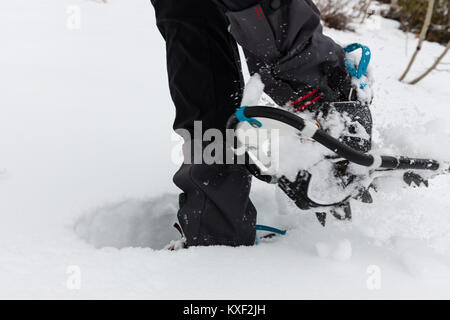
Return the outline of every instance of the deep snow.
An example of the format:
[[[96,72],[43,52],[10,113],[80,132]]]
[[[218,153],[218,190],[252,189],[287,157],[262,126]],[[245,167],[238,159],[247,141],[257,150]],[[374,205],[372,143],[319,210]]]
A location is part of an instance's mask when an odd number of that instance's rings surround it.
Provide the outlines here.
[[[383,180],[371,206],[354,202],[354,219],[351,224],[330,220],[326,228],[322,228],[313,216],[299,212],[273,187],[254,182],[253,199],[259,211],[259,222],[290,229],[288,236],[247,248],[210,247],[170,252],[157,250],[170,240],[179,237],[171,226],[176,214],[176,190],[170,179],[178,166],[170,161],[173,143],[171,128],[174,110],[168,93],[163,41],[154,25],[153,10],[148,0],[110,0],[107,4],[77,0],[48,0],[36,2],[16,0],[0,2],[0,218],[0,298],[286,298],[450,298],[450,182],[446,175],[430,180],[430,188],[406,188],[396,179]],[[373,51],[372,70],[376,82],[373,108],[375,151],[450,159],[449,72],[435,72],[414,87],[396,81],[416,44],[411,34],[405,54],[405,37],[394,22],[374,16],[354,32],[325,31],[341,43],[359,42],[367,44]],[[425,43],[409,79],[429,66],[443,48],[437,44]],[[66,25],[71,5],[81,9],[81,29],[71,31]],[[67,285],[71,266],[77,266],[81,272],[81,288],[72,290]],[[381,287],[369,285],[378,273]]]

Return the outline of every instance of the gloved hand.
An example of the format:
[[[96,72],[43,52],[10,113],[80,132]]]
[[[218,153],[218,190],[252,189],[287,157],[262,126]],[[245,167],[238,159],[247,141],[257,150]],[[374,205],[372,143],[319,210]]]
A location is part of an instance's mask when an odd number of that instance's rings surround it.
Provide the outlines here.
[[[323,35],[319,12],[315,5],[309,0],[266,0],[242,9],[243,5],[257,2],[252,0],[240,1],[241,6],[236,5],[237,1],[227,0],[222,0],[230,10],[226,13],[230,22],[230,31],[236,40],[243,48],[247,57],[250,73],[259,73],[265,86],[265,92],[280,106],[288,104],[297,109],[304,109],[314,102],[347,100],[351,85],[349,76],[345,66],[343,49],[331,39]]]

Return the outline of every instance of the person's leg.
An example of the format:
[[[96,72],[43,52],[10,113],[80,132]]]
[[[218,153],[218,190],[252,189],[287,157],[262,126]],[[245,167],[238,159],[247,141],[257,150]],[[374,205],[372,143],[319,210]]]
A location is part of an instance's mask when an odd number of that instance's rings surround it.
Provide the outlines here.
[[[227,119],[239,105],[243,88],[238,60],[236,44],[227,30],[226,18],[212,0],[153,0],[158,27],[166,41],[167,55],[167,64],[170,90],[176,109],[175,129],[186,129],[192,133],[195,121],[202,121],[203,129],[217,128],[224,131]],[[183,192],[180,196],[180,206],[178,217],[188,246],[207,245],[253,245],[255,240],[256,210],[249,198],[251,179],[244,166],[240,165],[212,164],[214,165],[184,163],[174,177],[174,182]]]
[[[180,209],[178,213],[178,218],[183,230],[188,246],[226,245],[230,246],[253,245],[255,241],[256,231],[256,210],[249,198],[251,183],[251,178],[244,165],[215,165],[183,164],[179,171],[174,175],[174,181],[183,192],[180,196]]]
[[[216,128],[223,129],[228,118],[239,105],[243,87],[242,78],[238,61],[237,46],[235,41],[227,30],[228,24],[226,17],[211,0],[152,0],[155,10],[157,25],[166,42],[167,64],[170,92],[176,108],[176,116],[173,129],[183,128],[192,131],[194,121],[202,121],[203,129]]]

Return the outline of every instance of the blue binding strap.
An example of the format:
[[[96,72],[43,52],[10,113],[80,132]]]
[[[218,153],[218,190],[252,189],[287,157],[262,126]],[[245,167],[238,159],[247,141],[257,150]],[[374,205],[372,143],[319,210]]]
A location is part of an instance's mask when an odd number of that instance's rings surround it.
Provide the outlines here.
[[[259,231],[265,231],[281,235],[285,235],[287,231],[286,230],[282,230],[272,227],[264,225],[256,225],[256,230]],[[259,239],[257,236],[255,239],[255,245],[259,244]]]
[[[284,235],[286,234],[286,230],[282,230],[272,227],[264,225],[256,225],[256,230],[259,231],[265,231],[272,232],[277,234]]]
[[[242,106],[241,108],[237,109],[235,113],[236,117],[239,122],[247,122],[252,126],[256,128],[258,128],[262,127],[262,123],[259,121],[255,119],[246,117],[244,112],[245,110],[248,106]]]
[[[354,43],[345,47],[344,50],[347,54],[361,48],[362,52],[361,59],[357,68],[351,58],[345,58],[345,63],[351,77],[355,77],[359,79],[367,74],[367,69],[371,59],[371,53],[370,49],[366,46],[362,45],[358,43]],[[364,89],[366,87],[366,83],[361,83],[361,89]]]

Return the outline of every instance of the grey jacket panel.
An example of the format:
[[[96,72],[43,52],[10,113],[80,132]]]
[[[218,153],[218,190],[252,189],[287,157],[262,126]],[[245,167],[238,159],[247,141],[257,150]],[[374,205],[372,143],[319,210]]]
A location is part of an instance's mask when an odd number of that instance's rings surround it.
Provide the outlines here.
[[[277,46],[277,42],[271,26],[263,16],[264,14],[260,5],[258,5],[241,11],[235,12],[228,12],[227,15],[230,21],[231,26],[230,30],[236,41],[243,47],[254,55],[258,57],[265,62],[276,62],[281,56]]]
[[[264,1],[260,4],[237,12],[227,12],[231,27],[230,31],[238,43],[245,49],[250,61],[249,66],[251,71],[260,73],[266,86],[266,92],[281,106],[302,96],[313,88],[319,88],[327,100],[338,100],[344,97],[349,86],[349,77],[345,66],[343,49],[327,36],[323,35],[319,11],[310,0],[280,0],[278,7],[274,7],[271,1]]]

